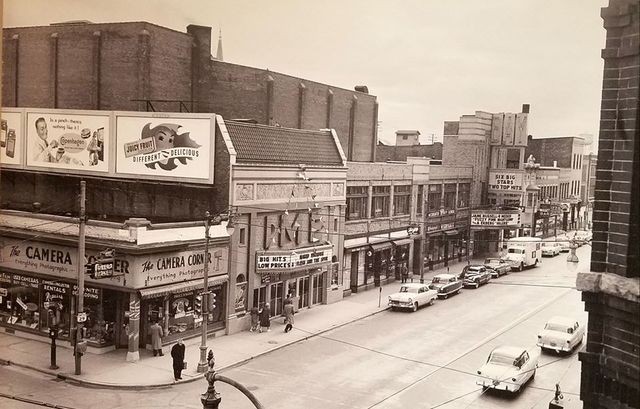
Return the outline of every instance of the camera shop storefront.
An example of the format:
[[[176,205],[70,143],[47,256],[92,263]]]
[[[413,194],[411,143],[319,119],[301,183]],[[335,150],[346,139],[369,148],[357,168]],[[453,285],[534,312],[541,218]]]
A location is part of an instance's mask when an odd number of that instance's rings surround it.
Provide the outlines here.
[[[4,238],[0,256],[0,325],[6,333],[17,334],[31,338],[48,337],[50,329],[56,321],[59,329],[58,338],[69,341],[77,310],[78,289],[77,284],[77,248],[48,243]],[[87,276],[84,294],[84,311],[87,317],[84,323],[82,337],[88,341],[89,346],[100,349],[111,349],[115,347],[127,345],[127,337],[123,330],[125,310],[128,305],[129,296],[123,288],[124,274],[129,274],[129,263],[123,259],[118,259],[114,264],[115,272],[121,276],[99,281],[93,280]],[[88,261],[94,261],[97,252],[87,251]]]
[[[136,256],[132,264],[137,274],[135,286],[138,290],[140,301],[140,347],[151,346],[151,337],[148,329],[154,322],[158,322],[164,330],[163,344],[175,342],[179,338],[188,338],[201,335],[202,322],[205,318],[203,314],[204,262],[204,249],[195,249]],[[224,328],[227,297],[226,287],[228,279],[227,268],[228,247],[211,246],[208,251],[208,271],[209,301],[207,319],[209,332],[215,332]]]
[[[278,316],[282,314],[283,301],[289,293],[297,309],[327,302],[328,273],[331,269],[333,252],[332,244],[281,251],[256,251],[256,280],[259,280],[254,290],[253,297],[253,305],[261,308],[269,301],[272,316]]]

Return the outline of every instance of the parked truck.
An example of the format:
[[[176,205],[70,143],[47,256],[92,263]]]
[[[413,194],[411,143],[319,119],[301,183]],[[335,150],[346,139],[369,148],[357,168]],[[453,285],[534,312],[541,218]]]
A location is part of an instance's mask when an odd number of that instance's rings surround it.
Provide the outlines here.
[[[511,265],[511,269],[521,271],[526,267],[532,266],[536,266],[542,257],[541,244],[542,239],[533,237],[519,237],[515,238],[509,239],[507,243],[507,253],[504,259]]]

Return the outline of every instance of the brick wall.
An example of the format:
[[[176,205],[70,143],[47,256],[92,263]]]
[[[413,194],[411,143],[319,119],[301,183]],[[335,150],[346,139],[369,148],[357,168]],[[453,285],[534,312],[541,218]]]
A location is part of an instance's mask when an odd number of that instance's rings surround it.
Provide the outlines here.
[[[473,166],[473,179],[476,183],[472,183],[471,190],[470,201],[472,207],[484,204],[484,197],[486,193],[488,177],[489,161],[489,145],[485,142],[478,142],[460,141],[457,135],[445,135],[443,144],[442,159],[443,166]]]
[[[535,157],[537,163],[539,163],[543,166],[553,166],[554,161],[557,161],[557,166],[564,168],[571,168],[572,164],[573,144],[573,138],[568,137],[564,138],[529,138],[528,145],[525,150],[525,159],[532,155]]]
[[[636,0],[610,0],[608,7],[602,9],[601,15],[607,32],[606,45],[602,52],[604,67],[599,144],[596,178],[591,265],[591,272],[579,274],[576,285],[582,292],[589,318],[587,348],[578,355],[582,364],[581,395],[585,409],[598,408],[636,408],[640,399],[640,282],[639,247],[640,199],[640,136],[638,125],[638,112],[640,69],[640,6]]]
[[[436,143],[431,145],[423,145],[401,146],[391,145],[391,146],[380,144],[379,143],[376,149],[376,162],[383,162],[388,160],[395,161],[406,161],[408,157],[424,157],[436,159],[442,159],[443,146],[442,143]]]

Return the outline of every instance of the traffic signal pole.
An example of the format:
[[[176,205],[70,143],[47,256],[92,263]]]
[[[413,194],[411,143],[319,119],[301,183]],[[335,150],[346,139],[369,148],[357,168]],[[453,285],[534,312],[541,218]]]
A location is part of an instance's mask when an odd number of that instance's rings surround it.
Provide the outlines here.
[[[78,249],[78,260],[77,264],[78,284],[78,299],[76,313],[76,324],[75,345],[74,349],[75,357],[75,375],[81,375],[81,359],[82,353],[79,347],[82,340],[82,329],[83,323],[78,320],[80,313],[84,313],[84,286],[85,264],[85,235],[86,209],[85,205],[86,197],[86,181],[80,181],[80,205],[79,226]]]
[[[202,373],[206,372],[208,368],[207,355],[207,330],[209,307],[209,292],[208,281],[209,265],[208,261],[209,257],[209,247],[210,237],[211,215],[207,210],[205,217],[205,241],[203,275],[204,275],[202,299],[202,336],[200,350],[200,359],[197,368],[197,373]]]

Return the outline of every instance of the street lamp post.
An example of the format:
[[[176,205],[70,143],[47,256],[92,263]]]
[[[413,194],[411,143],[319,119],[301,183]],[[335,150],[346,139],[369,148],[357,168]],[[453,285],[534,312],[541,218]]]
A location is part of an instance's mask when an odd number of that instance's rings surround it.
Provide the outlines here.
[[[233,236],[234,227],[231,210],[213,217],[208,210],[205,214],[205,245],[204,252],[203,275],[202,310],[202,330],[200,350],[200,357],[197,368],[197,373],[205,373],[209,365],[207,359],[207,339],[209,312],[209,297],[211,293],[209,289],[208,281],[209,271],[209,260],[210,230],[211,225],[219,225],[223,220],[227,220],[227,224],[226,229],[229,236]]]

